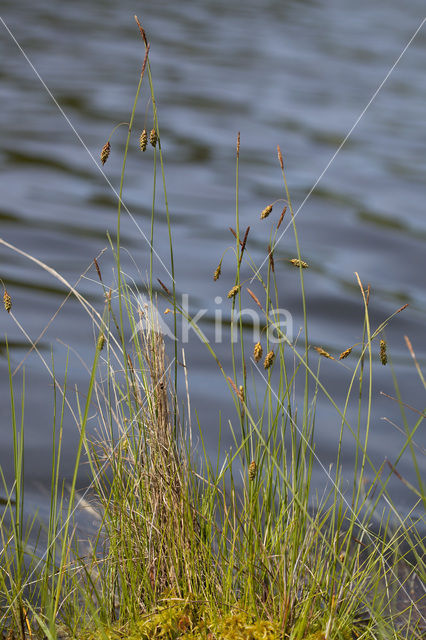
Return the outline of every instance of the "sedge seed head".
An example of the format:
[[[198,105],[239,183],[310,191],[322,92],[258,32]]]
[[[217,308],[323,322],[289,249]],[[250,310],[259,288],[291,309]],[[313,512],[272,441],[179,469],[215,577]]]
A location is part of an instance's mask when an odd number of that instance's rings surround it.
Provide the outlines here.
[[[308,268],[309,266],[307,263],[297,258],[292,258],[294,259],[290,259],[290,263],[294,265],[296,267]]]
[[[228,376],[227,375],[227,379],[231,386],[235,394],[239,399],[243,404],[244,402],[244,390],[243,386],[241,386],[237,387],[234,381]]]
[[[259,307],[263,312],[263,310],[262,306],[259,300],[255,294],[248,288],[247,287],[247,291],[251,297]]]
[[[98,338],[97,345],[97,349],[101,352],[103,348],[105,343],[105,336],[103,332],[101,332]]]
[[[347,358],[350,354],[352,350],[352,347],[347,349],[340,354],[339,359],[340,360]]]
[[[254,349],[253,356],[256,363],[260,361],[262,357],[263,353],[263,351],[262,346],[260,342],[257,342],[254,347]]]
[[[141,151],[145,152],[147,145],[148,138],[146,129],[143,129],[139,139],[139,144]]]
[[[153,128],[150,133],[150,144],[155,148],[158,140],[158,136],[156,131],[155,128]]]
[[[6,289],[5,289],[3,298],[5,310],[9,313],[10,313],[12,306],[12,301],[10,296]]]
[[[269,205],[263,209],[261,213],[260,218],[261,220],[267,218],[271,212],[273,208],[273,205]]]
[[[282,171],[284,170],[283,159],[282,153],[279,145],[277,145],[278,156],[280,164]]]
[[[279,229],[283,220],[287,209],[287,205],[285,205],[282,211],[281,215],[277,224],[277,230]]]
[[[213,280],[216,281],[218,280],[221,274],[221,262],[220,262],[214,273]]]
[[[257,468],[256,462],[254,460],[250,463],[248,472],[249,480],[252,481],[255,479]]]
[[[274,265],[273,250],[269,244],[268,246],[268,250],[269,264],[272,271],[273,273],[275,270]]]
[[[101,161],[102,165],[104,165],[108,158],[110,154],[111,146],[109,140],[102,148],[100,156]]]
[[[270,351],[269,351],[265,358],[264,363],[264,369],[266,370],[270,368],[273,363],[275,356],[274,351],[272,350]]]
[[[385,366],[387,363],[387,345],[385,340],[380,340],[380,359],[381,363]]]
[[[334,357],[332,356],[326,351],[321,347],[316,347],[315,345],[314,349],[322,356],[326,358],[334,360]]]
[[[232,287],[230,291],[228,292],[227,297],[230,299],[234,298],[237,294],[241,286],[237,285],[233,287]]]

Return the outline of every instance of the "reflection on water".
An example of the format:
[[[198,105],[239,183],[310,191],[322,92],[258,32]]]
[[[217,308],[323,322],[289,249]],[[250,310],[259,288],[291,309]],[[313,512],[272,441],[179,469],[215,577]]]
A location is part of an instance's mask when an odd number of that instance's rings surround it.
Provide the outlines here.
[[[216,295],[225,297],[234,280],[230,257],[217,284],[211,278],[224,249],[232,240],[227,227],[233,224],[235,193],[235,144],[237,131],[241,131],[240,188],[241,225],[252,225],[249,249],[257,263],[263,260],[269,232],[258,220],[261,209],[284,193],[276,156],[277,142],[282,147],[296,210],[303,203],[297,220],[304,255],[312,266],[306,279],[311,342],[337,354],[361,338],[363,311],[354,272],[372,286],[371,312],[374,325],[407,301],[411,306],[388,327],[387,336],[404,400],[421,409],[423,391],[405,348],[403,334],[409,334],[421,361],[426,349],[424,322],[426,307],[423,264],[426,234],[425,137],[424,121],[426,33],[422,29],[306,202],[306,197],[420,23],[424,4],[420,0],[347,6],[334,2],[245,2],[243,8],[218,0],[172,3],[145,2],[140,14],[149,36],[175,242],[178,294],[189,293],[191,309],[208,308],[203,328],[212,339]],[[108,243],[106,231],[114,238],[116,198],[97,167],[98,154],[113,126],[129,117],[143,54],[130,2],[53,3],[4,0],[2,16],[72,124],[71,128],[3,26],[0,41],[0,141],[1,237],[54,268],[99,306],[102,297],[93,268],[80,278]],[[13,295],[15,313],[32,340],[39,336],[64,299],[64,290],[48,272],[1,246],[0,275]],[[124,199],[134,219],[123,219],[122,242],[129,255],[124,268],[141,287],[146,280],[150,252],[135,223],[148,235],[153,175],[152,155],[137,153],[137,136],[130,152]],[[27,476],[46,483],[49,473],[52,403],[52,385],[46,370],[34,352],[27,357]],[[69,386],[85,383],[88,374],[78,356],[86,358],[94,344],[93,330],[76,301],[69,299],[44,335],[38,347],[48,362],[53,343],[57,376],[62,379],[70,345]],[[233,408],[213,363],[194,335],[186,349],[192,398],[212,453],[216,450],[219,407],[224,425]],[[389,370],[376,363],[372,455],[377,462],[399,450],[404,437],[381,416],[402,422],[394,403],[378,392],[394,393]],[[287,259],[294,256],[294,240],[288,231],[276,251],[282,305],[293,313],[295,331],[301,326],[298,273],[289,269]],[[327,401],[320,397],[317,414],[317,453],[326,467],[332,460],[339,424]],[[350,371],[332,362],[324,362],[321,367],[329,388],[342,406]],[[126,128],[116,131],[105,174],[117,189]],[[27,340],[13,323],[3,317],[1,330],[7,333],[14,367],[20,362]],[[168,265],[164,204],[158,195],[156,252]],[[138,110],[136,129],[153,126],[146,86]],[[3,411],[1,464],[10,472],[8,412]],[[2,407],[9,406],[4,341],[0,353]],[[109,250],[99,259],[105,280],[112,279],[113,259]],[[64,438],[70,452],[76,440],[76,428],[69,420]],[[229,347],[216,345],[221,363],[230,367]],[[157,259],[154,276],[169,282],[167,273]],[[403,459],[399,470],[411,478],[411,462]],[[349,441],[344,467],[349,475],[352,459]],[[96,162],[80,143],[76,130]],[[63,471],[70,472],[71,456]]]

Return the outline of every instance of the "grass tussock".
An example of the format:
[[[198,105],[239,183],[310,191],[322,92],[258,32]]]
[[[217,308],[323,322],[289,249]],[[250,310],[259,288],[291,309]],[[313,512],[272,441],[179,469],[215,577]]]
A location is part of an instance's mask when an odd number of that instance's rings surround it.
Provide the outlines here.
[[[238,329],[239,342],[230,339],[231,367],[226,371],[198,325],[194,326],[218,375],[223,377],[235,402],[235,418],[229,425],[235,444],[229,452],[219,449],[216,462],[205,450],[202,425],[198,425],[199,448],[193,447],[189,397],[183,404],[177,381],[187,365],[178,363],[177,341],[168,354],[155,307],[155,284],[158,279],[173,316],[175,334],[178,316],[191,321],[176,297],[172,232],[166,196],[172,286],[167,287],[155,276],[153,267],[155,206],[152,210],[150,266],[146,302],[142,305],[130,277],[123,272],[120,261],[121,196],[130,143],[145,151],[149,139],[145,126],[136,142],[131,135],[141,91],[152,108],[154,125],[149,136],[154,158],[154,191],[159,165],[165,197],[166,190],[159,124],[145,32],[137,20],[146,53],[129,122],[128,132],[120,181],[116,246],[111,246],[116,262],[116,281],[107,286],[96,258],[94,264],[105,299],[104,310],[97,310],[50,267],[37,263],[78,298],[96,329],[93,360],[88,370],[88,386],[72,397],[67,388],[67,370],[62,385],[51,368],[54,391],[52,434],[51,506],[43,537],[34,536],[38,520],[24,521],[23,455],[24,451],[24,387],[19,402],[9,360],[15,480],[11,487],[4,479],[0,523],[0,625],[7,638],[88,638],[151,640],[291,640],[408,639],[422,637],[422,603],[415,588],[425,579],[423,521],[411,512],[403,518],[391,499],[389,483],[405,450],[410,450],[416,485],[399,476],[415,497],[416,508],[426,503],[415,438],[425,416],[421,411],[412,423],[394,381],[406,439],[393,464],[375,467],[369,456],[374,361],[389,359],[382,334],[394,315],[372,328],[369,315],[370,294],[358,277],[363,321],[361,341],[335,358],[322,348],[310,346],[304,284],[306,274],[280,147],[277,155],[282,175],[284,207],[277,222],[269,204],[261,213],[263,228],[272,223],[259,266],[250,251],[249,226],[240,227],[238,177],[241,149],[238,135],[236,159],[236,208],[233,246],[225,250],[213,278],[218,282],[226,252],[233,256],[234,285],[228,293],[232,333]],[[304,326],[298,340],[292,341],[281,328],[278,279],[283,277],[273,256],[279,241],[276,236],[288,208],[296,257],[289,262],[298,269]],[[337,457],[333,470],[325,470],[330,484],[320,500],[312,484],[315,451],[316,401],[321,393],[334,409],[338,438]],[[78,447],[73,478],[67,487],[61,481],[61,445],[65,413],[75,419]],[[343,404],[337,401],[320,376],[320,360],[315,351],[333,366],[349,367],[349,385]],[[263,320],[262,336],[254,343],[246,337],[240,312],[246,292]],[[352,437],[354,453],[354,477],[348,490],[341,478],[342,437]],[[84,506],[98,524],[96,533],[85,542],[78,533],[78,514]],[[77,493],[77,480],[83,458],[91,470],[90,492]],[[349,423],[349,406],[358,407],[356,424]],[[21,326],[11,309],[10,296],[3,298],[11,319]],[[245,287],[243,277],[253,278],[257,293]],[[100,159],[104,165],[111,150],[108,140]],[[426,386],[418,362],[412,352],[422,385]],[[96,415],[96,430],[87,427]]]

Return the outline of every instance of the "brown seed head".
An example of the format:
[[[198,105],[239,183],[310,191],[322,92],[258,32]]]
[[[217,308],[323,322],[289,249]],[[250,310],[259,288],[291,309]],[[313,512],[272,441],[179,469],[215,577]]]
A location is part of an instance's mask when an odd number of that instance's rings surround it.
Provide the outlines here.
[[[232,287],[232,289],[228,292],[227,297],[230,299],[234,298],[237,294],[240,288],[240,285],[235,285],[237,286]]]
[[[171,295],[171,293],[167,286],[158,278],[157,279],[158,281],[163,290],[169,295]]]
[[[257,342],[254,347],[254,349],[253,356],[256,363],[260,361],[262,357],[263,353],[263,351],[262,346],[260,342]]]
[[[277,224],[277,230],[279,229],[283,220],[287,209],[287,205],[285,205],[282,211],[281,215]]]
[[[144,152],[145,152],[147,145],[148,138],[146,129],[143,129],[139,139],[139,143],[140,149]]]
[[[382,365],[386,365],[387,363],[387,345],[385,340],[380,340],[380,358]]]
[[[272,250],[270,245],[268,245],[268,254],[270,267],[272,271],[273,273],[274,271],[274,265],[273,250]]]
[[[142,26],[137,16],[135,15],[134,17],[137,23],[142,37],[144,42],[145,46],[148,46],[148,42],[147,40],[145,31]]]
[[[215,282],[216,281],[218,280],[221,274],[221,262],[220,262],[214,273],[214,274],[213,278]]]
[[[109,140],[103,147],[101,151],[100,157],[102,165],[104,165],[108,158],[110,154],[111,146]]]
[[[4,291],[4,295],[3,297],[5,310],[9,313],[10,313],[12,306],[12,301],[10,296],[6,289]]]
[[[326,351],[321,347],[316,347],[315,345],[314,349],[322,356],[326,358],[334,360],[335,358],[332,356]]]
[[[352,347],[347,349],[340,354],[339,359],[340,360],[347,358],[350,354],[352,350]]]
[[[250,230],[250,226],[248,226],[245,232],[245,234],[242,242],[241,243],[241,251],[239,260],[239,264],[241,264],[241,263],[246,245],[248,236]]]
[[[265,358],[264,363],[264,367],[265,369],[269,369],[273,363],[275,356],[275,355],[272,349],[271,351],[269,351]]]
[[[307,268],[310,266],[305,262],[296,258],[292,258],[294,259],[290,259],[290,263],[297,267]]]
[[[260,219],[264,219],[268,217],[272,210],[273,209],[273,205],[269,205],[263,209],[260,216]]]
[[[255,294],[248,288],[247,287],[247,291],[252,298],[262,311],[263,311],[262,305],[261,304],[259,300]]]
[[[96,256],[93,260],[98,276],[100,281],[102,282],[102,278],[101,273],[98,262],[97,261]]]
[[[158,136],[156,131],[155,128],[153,128],[150,133],[150,144],[155,148],[158,140]]]
[[[237,234],[236,234],[235,230],[231,227],[229,227],[229,229],[233,235],[236,240],[238,240]],[[243,243],[241,242],[243,241],[239,240],[240,245]]]
[[[135,374],[134,369],[132,359],[130,355],[128,353],[127,355],[127,359],[130,370],[133,375]]]
[[[395,315],[399,313],[404,310],[409,306],[408,303],[406,303],[395,312]]]
[[[248,472],[249,480],[253,481],[255,479],[257,468],[256,462],[254,460],[250,463]]]
[[[283,158],[281,150],[279,145],[277,145],[278,156],[280,164],[282,170],[284,170],[283,162]]]
[[[228,375],[227,378],[234,392],[241,402],[244,402],[244,391],[242,385],[238,388],[232,379]]]

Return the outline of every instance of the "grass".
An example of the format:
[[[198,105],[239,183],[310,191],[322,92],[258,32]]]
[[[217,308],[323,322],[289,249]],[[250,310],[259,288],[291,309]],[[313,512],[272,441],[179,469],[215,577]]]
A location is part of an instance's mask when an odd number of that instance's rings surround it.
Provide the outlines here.
[[[309,266],[301,250],[280,147],[277,158],[283,176],[282,215],[274,217],[279,201],[265,207],[260,216],[271,231],[263,265],[257,265],[250,253],[250,228],[242,228],[238,201],[239,137],[237,141],[235,243],[231,248],[235,262],[235,283],[228,296],[231,313],[231,336],[238,330],[238,342],[231,341],[232,371],[225,371],[199,326],[194,326],[218,375],[224,378],[234,399],[236,420],[230,426],[235,444],[230,451],[218,450],[216,462],[205,451],[202,425],[198,425],[199,448],[195,448],[178,392],[179,367],[177,340],[168,355],[155,309],[154,281],[155,195],[159,183],[164,193],[170,252],[171,290],[162,285],[172,313],[175,335],[179,317],[191,320],[176,298],[173,247],[158,116],[145,32],[138,21],[145,54],[129,123],[121,175],[116,242],[110,246],[116,260],[116,282],[106,285],[96,260],[95,265],[105,297],[104,310],[98,311],[49,266],[37,264],[62,283],[86,310],[97,334],[93,360],[88,369],[88,386],[71,401],[66,382],[60,386],[53,366],[39,353],[53,380],[51,500],[44,544],[29,545],[39,525],[36,518],[24,523],[24,383],[18,395],[9,361],[15,480],[11,487],[3,480],[5,496],[0,517],[0,625],[8,638],[136,638],[229,640],[389,638],[405,639],[422,637],[422,602],[412,595],[412,586],[425,580],[423,519],[400,515],[389,491],[389,480],[396,475],[410,488],[420,505],[426,502],[414,438],[425,417],[421,411],[413,426],[394,378],[406,439],[393,464],[376,468],[368,454],[373,396],[373,361],[380,346],[382,363],[387,356],[383,333],[392,316],[373,328],[369,316],[369,289],[357,278],[364,312],[362,342],[340,354],[353,372],[342,408],[320,377],[321,357],[332,358],[324,349],[310,345],[304,283]],[[155,135],[147,149],[155,158],[150,238],[151,252],[147,305],[141,307],[135,285],[120,267],[120,225],[126,162],[142,87],[146,87]],[[283,220],[289,220],[297,250],[291,264],[299,271],[304,327],[297,341],[290,340],[282,329],[274,253]],[[315,449],[316,401],[321,393],[332,403],[340,430],[337,457],[328,492],[319,499],[312,483]],[[60,477],[64,415],[70,411],[78,428],[79,439],[72,482],[66,489]],[[244,331],[241,309],[246,290],[264,321],[261,339],[254,345]],[[351,491],[343,487],[341,465],[342,439],[351,434],[355,458]],[[100,525],[87,545],[77,536],[79,510],[84,505]],[[396,465],[406,449],[410,449],[417,487],[400,477]],[[78,474],[83,457],[91,469],[90,493],[82,497],[77,492]],[[5,308],[15,322],[12,299],[5,289]],[[97,422],[95,434],[86,427],[95,410]],[[356,424],[349,423],[349,408],[358,407]],[[409,342],[421,384],[426,384]],[[248,278],[255,280],[259,294],[248,287]],[[264,379],[261,387],[254,382],[255,373]],[[103,146],[103,164],[111,150]],[[213,277],[220,279],[222,259]]]

